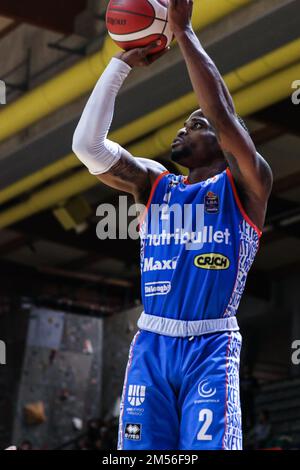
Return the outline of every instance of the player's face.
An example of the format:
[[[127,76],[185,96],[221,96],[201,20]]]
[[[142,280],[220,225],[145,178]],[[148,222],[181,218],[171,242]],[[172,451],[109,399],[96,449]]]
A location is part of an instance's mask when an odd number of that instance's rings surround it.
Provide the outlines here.
[[[172,152],[171,157],[173,161],[189,168],[200,166],[204,164],[209,158],[211,162],[212,155],[221,151],[214,131],[208,120],[206,119],[201,110],[194,111],[185,123],[183,128],[178,131],[177,135],[172,144]]]

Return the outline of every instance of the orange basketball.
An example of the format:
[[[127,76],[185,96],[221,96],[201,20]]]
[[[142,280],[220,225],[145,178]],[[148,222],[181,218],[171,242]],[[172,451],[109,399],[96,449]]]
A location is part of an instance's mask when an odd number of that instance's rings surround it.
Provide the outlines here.
[[[158,40],[162,41],[157,48],[153,49],[152,53],[158,52],[164,49],[171,43],[173,36],[168,24],[168,0],[111,0],[108,6],[106,16],[106,24],[109,33],[114,42],[124,50],[129,50],[138,47],[142,47]]]

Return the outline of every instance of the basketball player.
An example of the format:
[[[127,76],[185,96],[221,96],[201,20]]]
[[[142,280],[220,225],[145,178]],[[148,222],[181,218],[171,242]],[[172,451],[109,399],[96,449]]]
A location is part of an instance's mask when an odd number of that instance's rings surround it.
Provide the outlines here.
[[[239,394],[239,363],[241,338],[235,315],[244,289],[247,275],[257,252],[272,184],[272,173],[266,161],[257,153],[251,138],[236,114],[232,98],[218,70],[199,42],[191,26],[192,0],[169,0],[169,22],[183,55],[200,109],[192,113],[179,131],[172,145],[171,159],[189,170],[188,178],[169,174],[163,166],[151,160],[135,158],[118,144],[106,139],[112,120],[116,95],[132,67],[148,64],[150,47],[124,52],[113,58],[97,84],[86,106],[74,136],[73,149],[80,159],[103,183],[134,195],[136,201],[147,205],[147,222],[141,224],[142,245],[141,256],[142,292],[144,310],[138,323],[139,330],[131,344],[120,411],[119,449],[134,450],[166,449],[215,450],[242,449],[241,416]],[[185,230],[181,230],[171,216],[171,208],[175,205],[192,207],[192,217],[186,221]],[[163,205],[163,214],[155,222],[151,210],[154,205]],[[201,216],[195,225],[193,219],[197,206]],[[164,228],[169,221],[169,232]]]

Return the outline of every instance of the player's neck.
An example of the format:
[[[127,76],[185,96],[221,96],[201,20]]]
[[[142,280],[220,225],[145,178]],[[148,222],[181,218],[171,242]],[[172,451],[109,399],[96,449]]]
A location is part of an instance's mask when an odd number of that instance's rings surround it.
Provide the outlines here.
[[[216,175],[221,173],[226,169],[227,165],[228,164],[224,161],[218,161],[208,166],[193,168],[189,170],[188,180],[189,184],[193,184],[197,183],[201,181],[204,181]]]

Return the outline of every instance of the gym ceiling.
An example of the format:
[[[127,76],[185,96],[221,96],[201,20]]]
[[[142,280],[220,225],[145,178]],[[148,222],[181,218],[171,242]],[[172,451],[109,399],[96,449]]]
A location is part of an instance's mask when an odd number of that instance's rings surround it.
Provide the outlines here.
[[[0,52],[2,59],[0,77],[7,85],[7,102],[0,110],[0,273],[28,273],[84,282],[105,288],[134,289],[138,292],[138,242],[129,240],[97,240],[95,232],[97,222],[96,207],[102,202],[117,203],[119,194],[101,184],[84,169],[71,151],[72,135],[88,96],[99,75],[117,49],[106,35],[104,14],[107,1],[91,0],[37,1],[0,0]],[[300,259],[300,106],[292,103],[292,83],[300,78],[300,29],[299,0],[195,0],[194,27],[207,50],[216,62],[232,93],[239,113],[244,117],[259,151],[272,166],[275,180],[260,251],[248,283],[247,292],[264,299],[268,294],[268,281],[287,277],[298,271]],[[168,153],[173,136],[188,114],[197,106],[182,58],[176,44],[166,56],[150,68],[136,70],[124,86],[118,99],[111,137],[129,149],[135,155],[158,159],[168,166]]]

